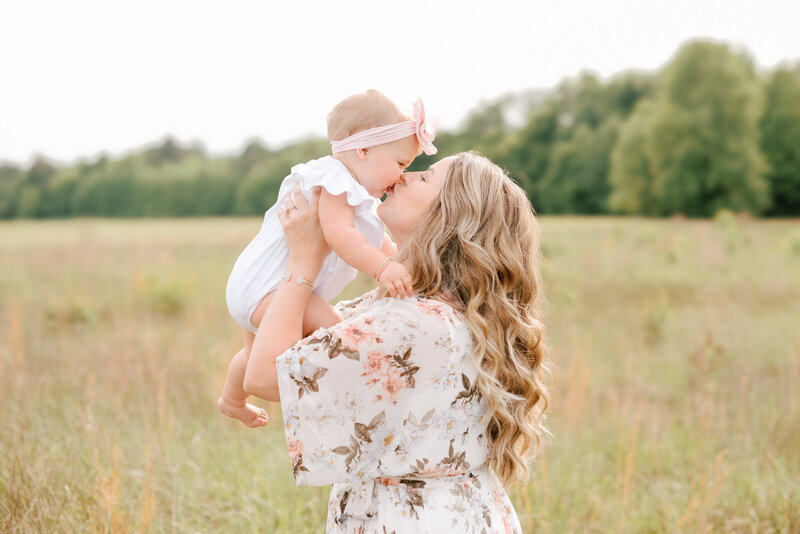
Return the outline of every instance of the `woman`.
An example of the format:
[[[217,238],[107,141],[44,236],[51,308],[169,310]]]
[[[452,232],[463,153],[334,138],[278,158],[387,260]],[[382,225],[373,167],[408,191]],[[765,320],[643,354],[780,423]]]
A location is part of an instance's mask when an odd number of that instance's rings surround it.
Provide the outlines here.
[[[375,292],[336,307],[344,319],[330,329],[321,329],[301,341],[302,314],[311,286],[293,282],[298,275],[313,281],[328,250],[316,219],[316,197],[311,207],[299,194],[281,216],[290,250],[289,281],[281,284],[257,334],[245,376],[245,390],[259,397],[281,402],[290,455],[297,485],[332,485],[327,532],[403,533],[418,532],[521,532],[519,522],[502,485],[527,476],[526,454],[538,446],[543,433],[542,418],[550,398],[544,381],[549,361],[539,309],[540,282],[537,272],[539,257],[538,229],[527,195],[498,167],[485,158],[468,152],[439,161],[423,173],[406,173],[378,210],[400,249],[396,258],[412,273],[415,297],[395,300]]]

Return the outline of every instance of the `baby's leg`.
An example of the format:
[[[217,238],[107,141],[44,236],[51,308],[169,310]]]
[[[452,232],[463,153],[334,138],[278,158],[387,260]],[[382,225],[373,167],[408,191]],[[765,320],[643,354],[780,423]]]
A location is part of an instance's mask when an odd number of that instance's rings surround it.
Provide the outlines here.
[[[242,349],[235,355],[230,364],[222,395],[218,400],[218,409],[224,414],[241,421],[249,427],[257,427],[266,425],[269,420],[267,411],[246,402],[248,395],[242,388],[246,369],[248,357],[247,349]],[[252,333],[247,332],[251,338]]]
[[[312,293],[308,302],[303,319],[303,337],[307,336],[320,327],[326,328],[334,325],[341,321],[341,316],[329,303],[316,295]]]
[[[255,341],[255,334],[249,331],[245,331],[245,354],[248,361],[250,356],[254,341]]]
[[[222,413],[241,421],[250,427],[256,427],[266,425],[269,420],[268,414],[264,410],[246,402],[248,395],[243,388],[243,384],[248,360],[255,338],[255,334],[245,330],[245,348],[238,352],[231,361],[222,395],[218,400],[217,406]],[[251,318],[254,325],[258,325],[272,298],[272,292],[264,297],[257,307]]]
[[[302,335],[305,337],[320,327],[329,327],[339,322],[342,318],[329,303],[312,293],[305,309],[303,319]],[[251,317],[251,321],[254,326],[259,326],[272,298],[273,293],[268,293],[256,308]],[[254,337],[249,340],[250,344],[247,348],[247,352],[248,358]]]
[[[224,414],[239,420],[251,428],[266,425],[269,420],[266,411],[246,402],[248,396],[242,387],[250,353],[256,336],[250,332],[246,332],[245,348],[238,352],[231,361],[222,395],[218,400],[218,409]],[[319,328],[331,326],[342,319],[330,304],[312,293],[304,313],[303,322],[303,337]],[[255,325],[260,323],[273,295],[269,294],[262,301],[256,309],[251,319]]]

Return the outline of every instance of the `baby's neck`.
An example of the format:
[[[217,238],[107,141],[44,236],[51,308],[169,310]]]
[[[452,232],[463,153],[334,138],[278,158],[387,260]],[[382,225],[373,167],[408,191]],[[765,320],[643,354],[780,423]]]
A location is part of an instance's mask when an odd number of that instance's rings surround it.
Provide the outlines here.
[[[361,183],[357,175],[354,171],[354,167],[353,163],[350,158],[348,158],[346,153],[341,153],[331,156],[341,162],[347,169],[353,178],[357,183],[361,184]]]

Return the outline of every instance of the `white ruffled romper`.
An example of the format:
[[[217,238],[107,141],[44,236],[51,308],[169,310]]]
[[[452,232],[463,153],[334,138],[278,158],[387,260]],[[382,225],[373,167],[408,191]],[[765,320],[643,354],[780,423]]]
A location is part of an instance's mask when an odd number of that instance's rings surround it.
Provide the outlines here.
[[[244,250],[235,263],[227,285],[226,296],[229,312],[240,327],[255,333],[258,328],[249,321],[259,302],[270,292],[275,290],[285,270],[289,255],[283,230],[276,211],[298,183],[305,197],[310,201],[313,186],[321,186],[332,195],[347,194],[347,203],[355,208],[355,228],[363,234],[372,246],[380,248],[384,235],[384,225],[377,215],[379,200],[369,195],[366,189],[356,181],[342,163],[330,155],[293,166],[290,173],[282,182],[276,203],[266,212],[260,231]],[[348,264],[332,251],[325,259],[322,267],[315,280],[313,292],[322,299],[329,301],[338,295],[348,283],[356,277],[357,270]]]

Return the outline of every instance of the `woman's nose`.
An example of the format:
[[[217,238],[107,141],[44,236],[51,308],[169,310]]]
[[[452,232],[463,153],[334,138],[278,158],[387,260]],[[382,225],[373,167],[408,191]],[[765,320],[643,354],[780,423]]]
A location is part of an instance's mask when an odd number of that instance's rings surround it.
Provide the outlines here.
[[[401,181],[402,181],[404,185],[408,185],[407,184],[418,180],[421,173],[419,172],[407,172],[402,175]]]

